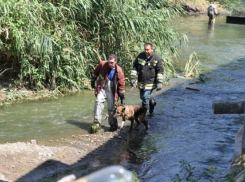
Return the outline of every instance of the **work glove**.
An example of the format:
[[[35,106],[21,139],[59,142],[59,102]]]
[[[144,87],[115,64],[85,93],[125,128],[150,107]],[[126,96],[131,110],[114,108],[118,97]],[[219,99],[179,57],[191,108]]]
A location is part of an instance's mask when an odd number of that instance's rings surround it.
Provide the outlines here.
[[[91,80],[91,86],[94,90],[95,88],[96,77],[92,77]]]
[[[118,94],[121,101],[121,105],[125,105],[125,97],[124,93],[120,93]]]
[[[157,86],[156,91],[160,91],[162,88],[162,83],[157,83]]]
[[[131,79],[130,82],[130,83],[133,88],[136,84],[136,80],[135,79]]]

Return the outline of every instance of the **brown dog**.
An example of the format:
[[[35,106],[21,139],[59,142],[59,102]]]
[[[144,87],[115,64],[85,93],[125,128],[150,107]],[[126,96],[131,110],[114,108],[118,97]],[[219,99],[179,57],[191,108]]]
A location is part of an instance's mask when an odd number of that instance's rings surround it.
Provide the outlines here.
[[[145,118],[145,114],[146,116],[147,109],[138,105],[121,105],[117,107],[116,112],[114,116],[117,117],[121,116],[122,118],[122,122],[119,130],[121,131],[123,128],[125,120],[130,120],[131,122],[130,128],[129,131],[130,132],[132,131],[134,120],[137,122],[136,129],[139,125],[141,121],[145,126],[146,131],[148,128],[148,123],[146,119]]]

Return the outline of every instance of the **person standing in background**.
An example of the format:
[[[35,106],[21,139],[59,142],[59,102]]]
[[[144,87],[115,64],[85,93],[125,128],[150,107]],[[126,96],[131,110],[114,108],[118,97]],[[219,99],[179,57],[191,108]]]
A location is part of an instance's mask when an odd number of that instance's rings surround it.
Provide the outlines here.
[[[209,18],[209,20],[208,24],[214,24],[215,22],[215,16],[219,15],[218,14],[217,8],[216,7],[216,3],[215,2],[211,2],[211,4],[209,6],[207,10],[207,14]]]

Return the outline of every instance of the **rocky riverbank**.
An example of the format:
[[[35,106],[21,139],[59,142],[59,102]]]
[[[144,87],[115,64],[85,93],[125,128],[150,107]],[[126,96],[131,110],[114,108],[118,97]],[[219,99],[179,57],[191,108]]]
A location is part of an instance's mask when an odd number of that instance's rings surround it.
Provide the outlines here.
[[[90,171],[95,170],[97,166],[95,158],[105,159],[109,156],[113,156],[116,157],[116,152],[115,148],[119,149],[125,141],[124,137],[127,137],[127,132],[119,134],[116,132],[107,132],[101,131],[100,133],[91,135],[92,134],[73,136],[73,140],[62,138],[59,140],[54,141],[50,140],[45,144],[39,144],[39,142],[35,140],[31,140],[30,142],[23,142],[0,144],[0,151],[1,155],[0,162],[0,181],[9,181],[7,182],[16,181],[49,181],[56,172],[62,172],[60,175],[56,174],[55,179],[63,176],[66,170],[68,175],[70,170],[81,165],[81,169],[77,176],[81,176],[88,173]],[[104,165],[106,166],[106,161]]]
[[[180,0],[180,5],[181,3],[184,8],[184,9],[187,13],[188,14],[205,14],[207,13],[207,9],[210,4],[209,2],[205,0],[193,1],[184,0]],[[221,5],[217,3],[217,5],[216,3],[217,9],[220,14],[224,14],[228,12],[223,5]]]

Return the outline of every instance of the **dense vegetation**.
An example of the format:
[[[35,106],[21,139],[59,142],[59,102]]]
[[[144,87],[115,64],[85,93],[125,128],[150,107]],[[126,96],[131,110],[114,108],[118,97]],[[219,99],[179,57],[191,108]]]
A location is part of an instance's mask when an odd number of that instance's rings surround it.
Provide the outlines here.
[[[185,37],[180,35],[176,30],[169,25],[171,18],[180,13],[181,7],[171,7],[166,1],[124,0],[109,0],[105,1],[97,0],[35,0],[31,1],[21,0],[9,0],[0,2],[0,11],[1,15],[0,22],[1,33],[0,40],[0,76],[6,78],[14,79],[16,84],[31,88],[40,89],[44,88],[53,89],[74,88],[79,89],[89,87],[89,81],[93,68],[101,59],[105,59],[111,53],[116,53],[119,58],[119,63],[125,71],[127,77],[131,68],[132,62],[137,54],[142,50],[144,42],[152,42],[157,49],[156,50],[165,60],[166,68],[171,71],[166,71],[166,77],[174,70],[170,60],[172,56],[176,55],[181,38],[185,39]]]
[[[240,4],[241,1],[239,0],[218,0],[215,2],[217,2],[222,5],[223,5],[228,8],[230,9],[235,8],[236,5]]]

